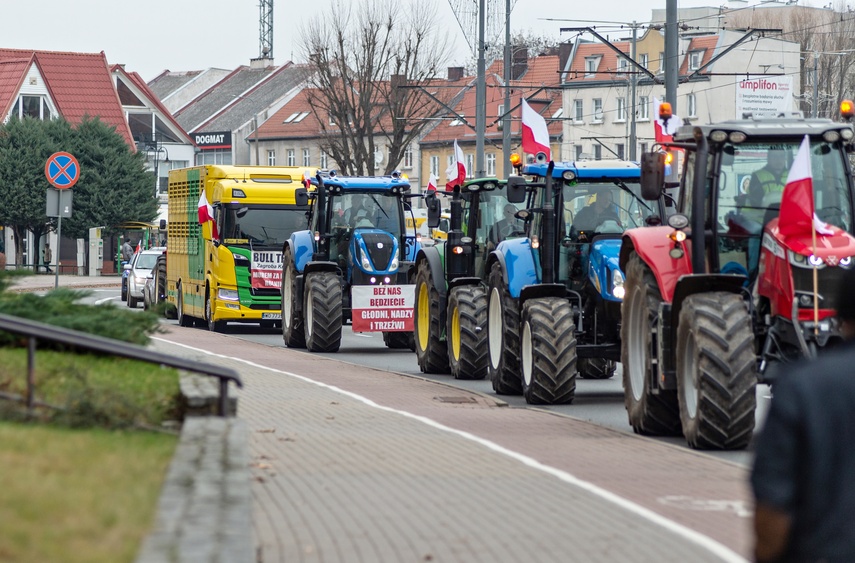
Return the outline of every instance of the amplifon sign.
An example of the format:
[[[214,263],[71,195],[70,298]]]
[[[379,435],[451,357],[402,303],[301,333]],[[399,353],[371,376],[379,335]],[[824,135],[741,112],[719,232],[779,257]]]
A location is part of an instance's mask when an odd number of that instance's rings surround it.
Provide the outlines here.
[[[201,132],[193,134],[195,144],[201,149],[205,150],[210,149],[223,149],[232,147],[232,136],[231,131],[222,131],[220,132]]]
[[[753,115],[778,115],[783,113],[788,114],[794,110],[793,85],[793,76],[763,76],[753,77],[750,76],[736,83],[736,119],[742,119],[744,114],[749,113]]]

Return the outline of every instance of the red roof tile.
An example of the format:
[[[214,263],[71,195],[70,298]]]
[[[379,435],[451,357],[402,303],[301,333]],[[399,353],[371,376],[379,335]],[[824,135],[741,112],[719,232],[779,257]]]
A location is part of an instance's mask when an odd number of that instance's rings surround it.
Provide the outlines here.
[[[41,71],[51,97],[55,104],[60,115],[73,124],[80,123],[84,116],[99,117],[101,121],[115,128],[130,146],[134,146],[132,135],[111,77],[105,54],[56,52],[12,49],[0,49],[0,61],[6,61],[33,58]],[[0,100],[0,104],[5,105],[8,100]]]
[[[620,78],[616,73],[618,66],[618,55],[608,46],[600,42],[579,43],[569,71],[567,81],[587,80],[591,81],[614,80]],[[591,57],[599,57],[595,73],[589,76],[586,70],[586,59]],[[610,43],[622,52],[628,54],[630,50],[630,43],[625,41]]]
[[[32,63],[32,56],[28,59],[12,59],[4,61],[0,61],[0,116],[6,116],[11,109],[16,98],[15,96],[20,90],[28,70]]]
[[[712,57],[719,39],[718,35],[711,36],[695,37],[692,39],[681,64],[679,72],[681,76],[687,75],[693,72],[688,70],[689,58],[689,52],[703,50],[702,60],[700,66],[706,64]],[[710,72],[707,68],[703,73]]]

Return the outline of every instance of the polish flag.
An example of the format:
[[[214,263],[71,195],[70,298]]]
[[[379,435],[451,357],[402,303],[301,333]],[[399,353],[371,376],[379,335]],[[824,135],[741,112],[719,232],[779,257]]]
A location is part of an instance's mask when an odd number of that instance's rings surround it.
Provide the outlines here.
[[[454,145],[454,159],[446,170],[446,174],[448,181],[446,185],[446,191],[452,191],[455,185],[462,186],[465,181],[466,175],[466,170],[464,162],[464,155],[455,138]]]
[[[522,117],[522,147],[523,151],[529,154],[535,155],[540,152],[545,153],[547,162],[551,160],[551,154],[548,129],[545,119],[540,114],[530,107],[524,98],[521,99]]]
[[[802,236],[812,236],[814,231],[820,235],[830,235],[835,233],[833,227],[821,221],[816,215],[814,203],[809,139],[806,135],[792,164],[782,196],[780,205],[778,226],[780,233],[785,237]]]
[[[435,174],[431,173],[429,177],[429,181],[427,187],[427,191],[435,191],[437,190],[438,178]]]
[[[141,238],[138,242],[137,247],[136,245],[135,253],[140,253],[142,249],[141,244]]]
[[[677,115],[673,115],[668,119],[667,124],[659,117],[659,110],[661,103],[657,97],[652,97],[652,107],[654,119],[654,131],[656,143],[666,143],[673,142],[673,135],[680,126],[680,119]]]
[[[210,221],[212,224],[212,235],[215,239],[219,238],[216,225],[214,218],[213,209],[211,205],[207,200],[204,189],[202,189],[200,193],[200,197],[198,205],[198,216],[199,224],[203,224]]]

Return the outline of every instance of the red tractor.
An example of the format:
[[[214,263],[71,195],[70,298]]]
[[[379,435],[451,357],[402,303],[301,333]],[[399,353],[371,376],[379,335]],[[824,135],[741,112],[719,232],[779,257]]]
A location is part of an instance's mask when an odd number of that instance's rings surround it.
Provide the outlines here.
[[[775,369],[791,361],[810,356],[842,340],[835,317],[835,296],[843,270],[855,267],[855,221],[852,174],[847,154],[854,151],[852,125],[824,119],[782,118],[738,120],[681,128],[664,149],[684,151],[683,170],[679,185],[665,182],[665,153],[647,153],[642,156],[642,192],[645,198],[674,202],[669,189],[677,187],[677,212],[667,219],[667,226],[628,230],[624,235],[619,263],[626,275],[621,331],[624,392],[629,421],[636,433],[659,435],[684,435],[691,447],[705,449],[740,449],[747,446],[755,428],[756,382],[773,383]],[[806,135],[809,145],[816,218],[835,227],[829,235],[785,236],[779,227],[778,211],[788,171]],[[851,118],[851,103],[843,115]]]

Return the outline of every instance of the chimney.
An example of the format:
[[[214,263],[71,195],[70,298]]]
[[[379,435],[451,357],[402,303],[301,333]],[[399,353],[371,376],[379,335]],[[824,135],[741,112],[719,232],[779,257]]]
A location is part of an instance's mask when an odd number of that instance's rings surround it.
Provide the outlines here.
[[[564,42],[559,45],[559,70],[564,70],[568,60],[572,52],[573,46],[572,42]]]
[[[513,50],[512,69],[512,80],[518,80],[526,73],[528,66],[527,62],[528,60],[528,49],[525,45],[515,46]]]
[[[462,79],[464,75],[464,67],[448,67],[448,81],[457,81]]]

